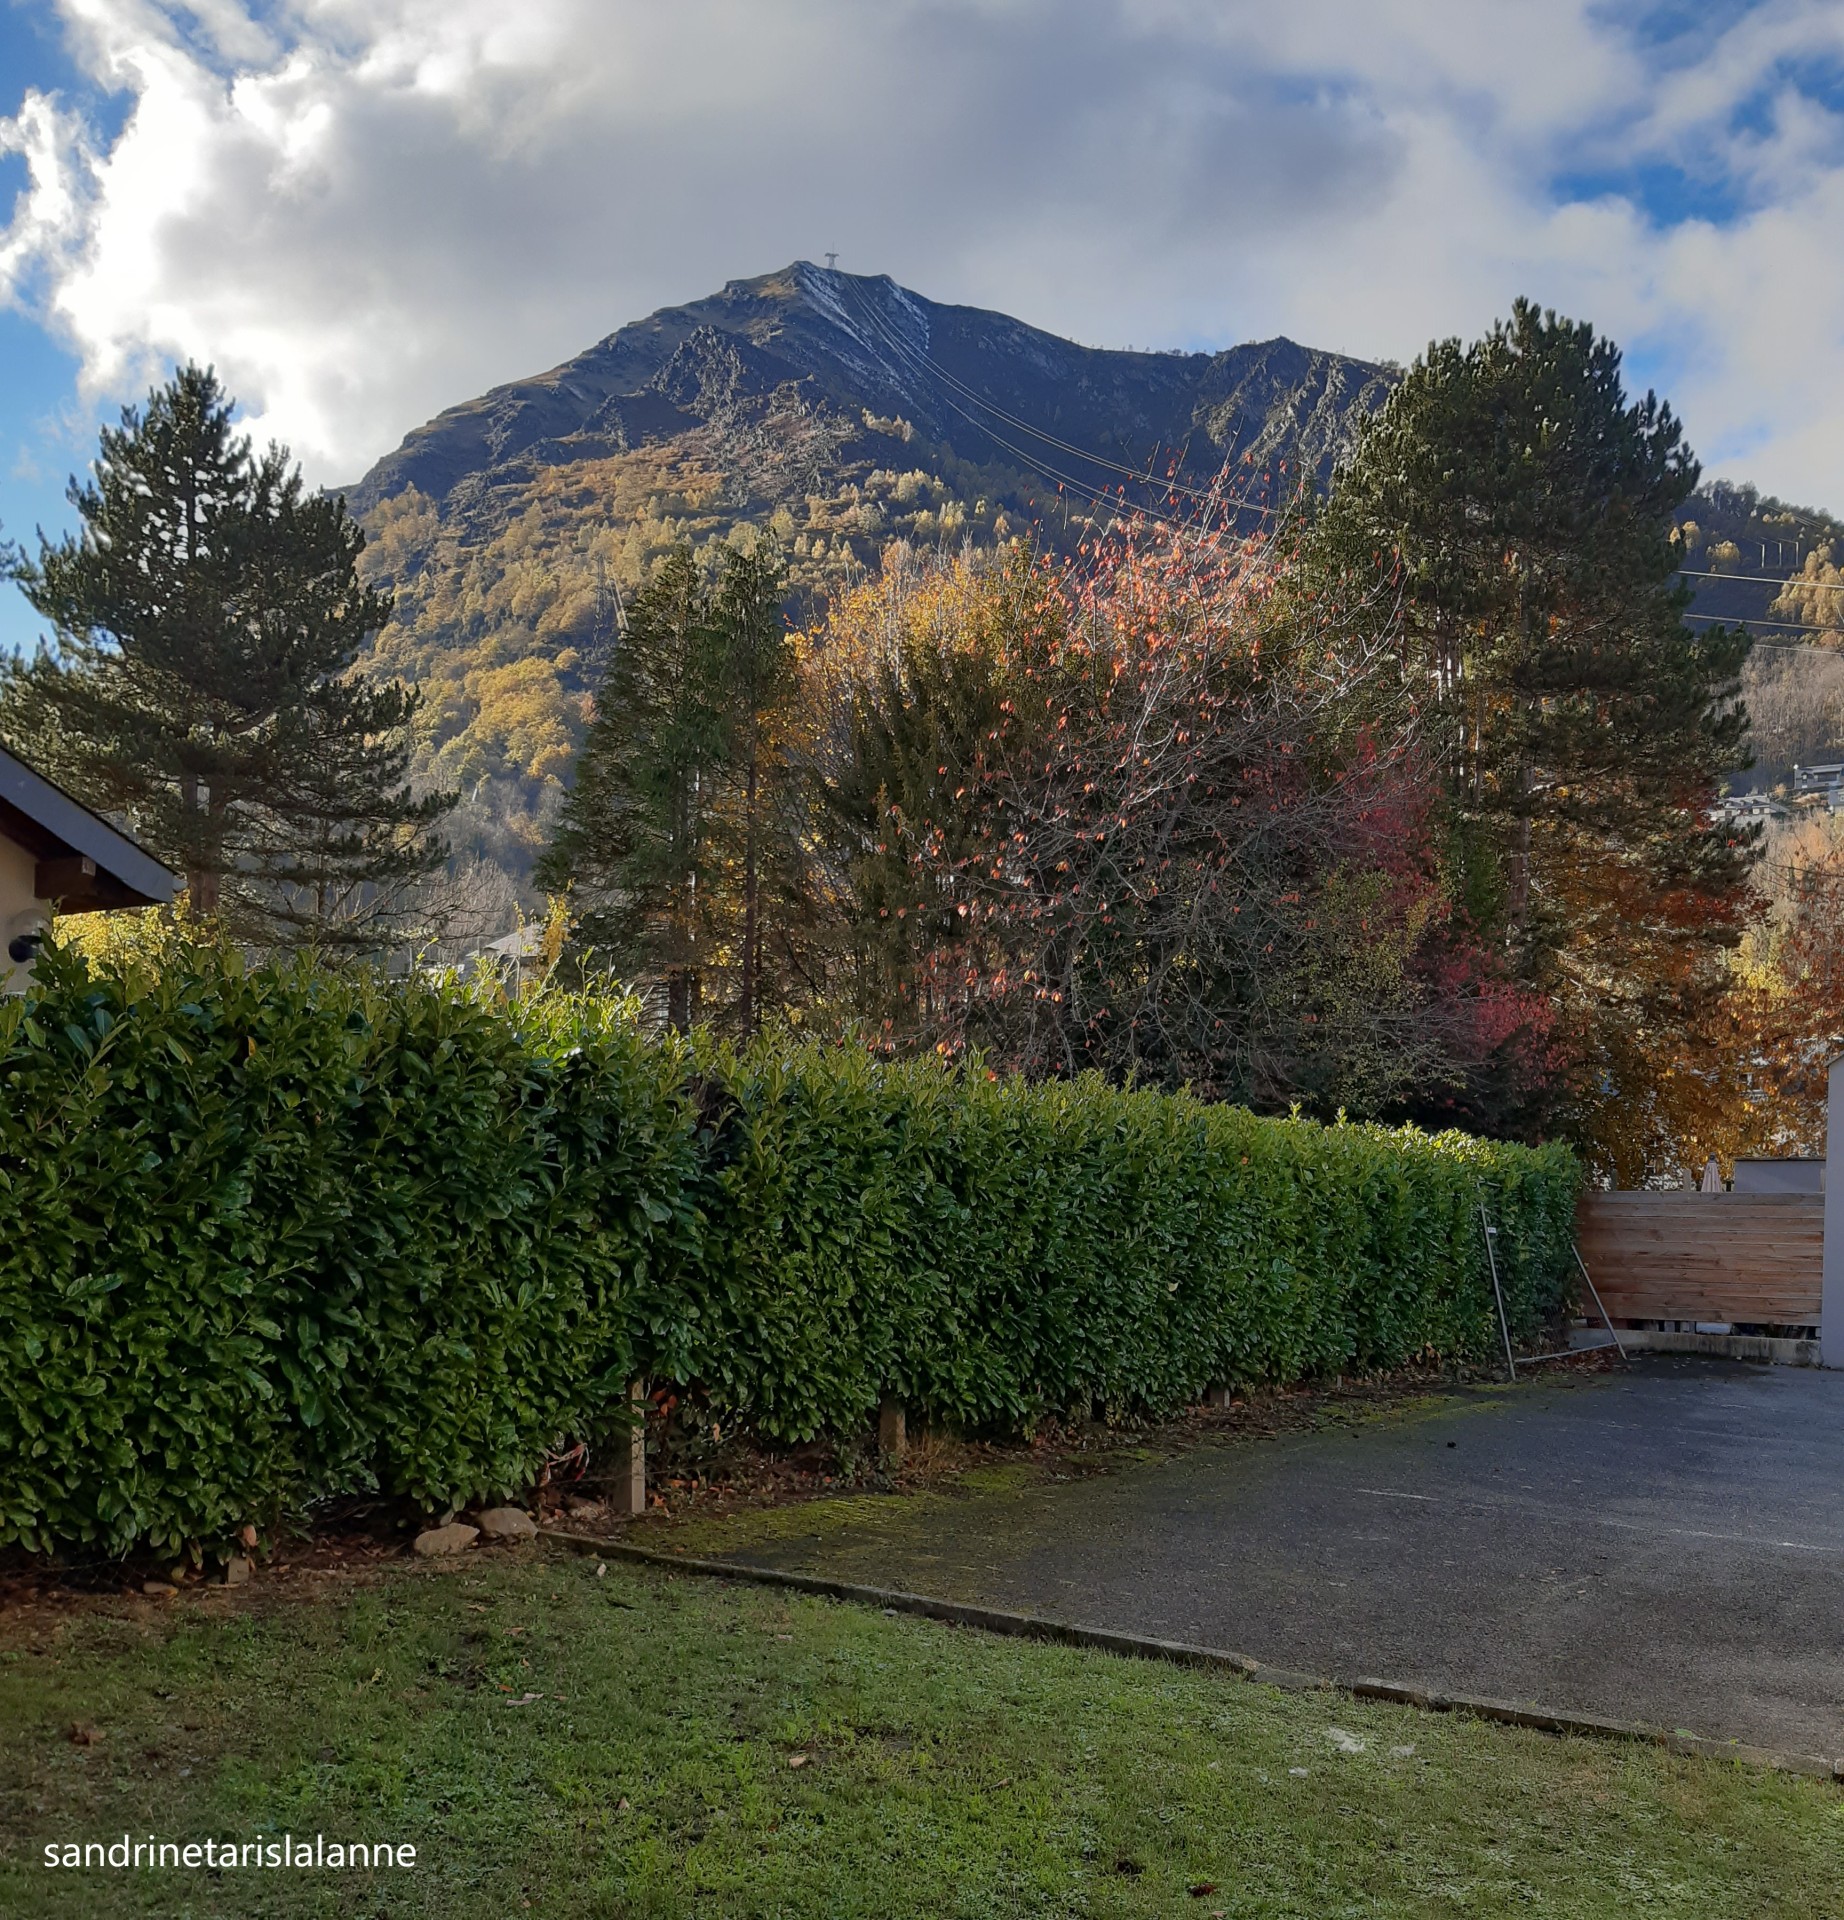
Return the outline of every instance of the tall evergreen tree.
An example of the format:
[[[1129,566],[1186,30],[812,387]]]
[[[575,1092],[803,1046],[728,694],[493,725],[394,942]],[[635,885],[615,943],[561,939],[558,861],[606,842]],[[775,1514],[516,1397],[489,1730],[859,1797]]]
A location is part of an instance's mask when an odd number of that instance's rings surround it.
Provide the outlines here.
[[[701,1016],[705,976],[714,958],[712,811],[725,737],[718,703],[709,601],[687,544],[668,552],[649,582],[634,597],[613,650],[555,836],[536,866],[538,884],[572,894],[581,934],[599,956],[624,975],[658,974],[665,982],[669,1024],[682,1032]]]
[[[365,538],[341,500],[308,493],[282,446],[258,454],[232,428],[233,405],[211,371],[189,365],[103,436],[91,483],[69,487],[82,528],[13,567],[29,603],[55,627],[57,646],[5,667],[0,683],[0,732],[91,806],[127,817],[138,837],[185,874],[193,910],[221,916],[237,935],[267,942],[367,948],[382,940],[406,884],[440,864],[446,851],[429,831],[453,795],[413,795],[406,777],[417,694],[401,685],[371,683],[353,669],[364,642],[390,618],[391,600],[364,584],[356,568]]]
[[[761,1021],[768,898],[794,898],[787,887],[789,844],[778,826],[780,724],[794,689],[795,657],[782,604],[786,576],[779,553],[764,539],[728,549],[714,605],[716,693],[724,729],[741,909],[737,1022],[744,1032],[753,1033]]]
[[[706,1016],[753,1032],[768,1002],[769,940],[801,916],[797,845],[787,816],[783,718],[794,689],[793,653],[781,604],[783,576],[777,555],[765,541],[728,547],[715,585],[703,581],[688,545],[671,551],[632,602],[614,649],[556,835],[536,868],[540,885],[571,892],[585,942],[617,971],[664,981],[668,1022],[680,1030]]]
[[[1722,981],[1752,850],[1708,817],[1724,777],[1748,764],[1738,678],[1750,644],[1737,632],[1690,629],[1672,536],[1675,514],[1700,476],[1676,418],[1654,395],[1628,401],[1618,349],[1591,329],[1519,300],[1511,318],[1468,347],[1452,340],[1431,346],[1368,428],[1306,536],[1309,567],[1323,581],[1402,596],[1410,669],[1423,687],[1449,778],[1456,844],[1475,916],[1496,930],[1519,974],[1553,994],[1585,1041],[1588,1082],[1604,1091],[1631,1075]]]

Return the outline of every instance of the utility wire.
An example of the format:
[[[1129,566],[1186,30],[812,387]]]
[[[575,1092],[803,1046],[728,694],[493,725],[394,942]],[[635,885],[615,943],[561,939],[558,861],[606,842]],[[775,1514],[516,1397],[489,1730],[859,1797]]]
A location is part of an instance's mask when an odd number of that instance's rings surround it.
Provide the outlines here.
[[[1139,511],[1147,517],[1175,527],[1183,524],[1176,519],[1153,508],[1129,509],[1124,500],[1117,501],[1106,493],[1090,486],[1007,440],[956,402],[951,394],[943,393],[940,397],[952,411],[1031,469],[1086,498],[1093,504],[1114,511]],[[900,354],[909,355],[914,351],[866,310],[866,318]]]
[[[1844,591],[1844,582],[1825,582],[1811,580],[1801,575],[1781,576],[1755,576],[1737,575],[1711,570],[1678,569],[1679,575],[1683,577],[1720,579],[1761,584],[1772,584],[1784,587],[1795,586],[1825,590]]]
[[[931,373],[939,384],[950,387],[1009,425],[1053,447],[1146,484],[1157,484],[1136,468],[1126,466],[1059,438],[996,405],[953,375],[921,347],[905,339],[854,289],[854,299],[863,316],[886,341],[913,364]],[[1168,490],[1205,500],[1211,496],[1174,481]]]
[[[1839,631],[1837,627],[1768,619],[1757,619],[1747,616],[1728,616],[1690,610],[1681,617],[1688,619],[1714,621],[1724,624],[1771,627],[1780,630],[1823,633]]]
[[[885,337],[929,371],[941,383],[958,391],[978,406],[1013,427],[1060,450],[1150,486],[1165,485],[1169,491],[1214,504],[1221,496],[1174,480],[1159,482],[1148,472],[1120,463],[1064,440],[1001,408],[952,374],[922,348],[899,337],[864,305],[866,315]],[[1267,514],[1276,510],[1270,507],[1243,510]]]
[[[1162,482],[1151,475],[1071,443],[1009,412],[958,379],[922,348],[907,340],[884,320],[855,286],[849,292],[861,315],[910,368],[932,376],[938,387],[960,393],[978,407],[1017,430],[1088,463],[1118,473],[1147,488],[1158,488],[1215,506],[1232,505],[1234,511],[1266,518],[1280,511],[1280,507],[1227,502],[1220,493],[1202,490],[1170,478]],[[1179,526],[1182,522],[1153,508],[1136,508],[1063,472],[1001,436],[944,392],[940,395],[953,412],[1024,463],[1109,511],[1139,512],[1166,525]],[[1708,570],[1678,569],[1679,577],[1720,579],[1785,587],[1794,584],[1844,592],[1844,583],[1813,582],[1798,576],[1744,576]],[[1772,626],[1779,630],[1826,632],[1833,629],[1797,623],[1740,618],[1742,624]],[[1758,646],[1774,650],[1830,653],[1833,649],[1795,643],[1757,641]],[[1687,613],[1685,617],[1721,621],[1722,615]]]

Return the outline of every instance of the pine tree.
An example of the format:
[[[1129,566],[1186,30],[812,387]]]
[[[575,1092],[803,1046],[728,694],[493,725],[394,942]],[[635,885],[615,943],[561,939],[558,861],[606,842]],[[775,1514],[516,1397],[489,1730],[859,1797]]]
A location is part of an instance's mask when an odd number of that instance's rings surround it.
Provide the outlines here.
[[[787,753],[795,658],[781,601],[785,577],[777,550],[765,540],[742,539],[725,548],[714,584],[704,581],[688,545],[673,549],[633,601],[614,649],[557,833],[535,871],[540,885],[570,891],[584,943],[616,972],[664,981],[668,1022],[679,1030],[707,1017],[746,1033],[755,1031],[768,1007],[783,1000],[798,956],[796,934],[810,916],[795,783]]]
[[[1451,792],[1453,839],[1469,906],[1497,934],[1518,974],[1556,996],[1583,1040],[1589,1082],[1623,1078],[1722,981],[1752,850],[1708,818],[1723,777],[1748,764],[1738,678],[1750,643],[1736,632],[1690,629],[1672,536],[1675,514],[1700,474],[1675,417],[1653,394],[1628,402],[1618,349],[1591,329],[1522,302],[1483,341],[1432,345],[1366,431],[1305,538],[1310,571],[1322,585],[1402,600],[1409,671],[1422,687]]]
[[[726,744],[711,606],[688,544],[670,551],[631,604],[611,657],[555,836],[536,866],[535,878],[546,889],[571,892],[581,936],[599,960],[629,977],[655,973],[665,982],[668,1021],[683,1032],[702,1016],[704,984],[719,949],[712,816]]]
[[[383,939],[404,887],[446,857],[429,830],[454,796],[412,794],[406,776],[416,693],[353,672],[361,647],[389,618],[392,602],[363,583],[356,568],[365,539],[341,500],[308,493],[282,446],[258,454],[232,428],[233,405],[211,371],[189,365],[103,436],[91,483],[69,487],[82,528],[13,567],[29,603],[55,627],[57,647],[8,665],[0,682],[0,732],[91,806],[123,817],[154,852],[185,873],[192,910],[221,917],[236,935],[265,942],[365,948]]]
[[[738,863],[741,915],[737,1023],[746,1034],[758,1029],[762,1012],[765,940],[771,900],[790,907],[801,894],[788,857],[793,850],[779,802],[785,801],[779,727],[794,690],[795,657],[782,604],[786,576],[777,548],[758,538],[728,548],[713,608],[713,689],[724,735],[722,751]]]

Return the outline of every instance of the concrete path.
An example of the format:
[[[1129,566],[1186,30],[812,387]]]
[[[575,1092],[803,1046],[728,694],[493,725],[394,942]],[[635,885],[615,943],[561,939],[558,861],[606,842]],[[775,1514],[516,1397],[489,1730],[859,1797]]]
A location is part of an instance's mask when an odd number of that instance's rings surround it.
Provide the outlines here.
[[[875,1503],[867,1519],[728,1552],[728,1556],[1205,1644],[1324,1676],[1378,1678],[1643,1722],[1827,1757],[1844,1756],[1844,1374],[1652,1358],[1619,1372],[1444,1399],[1416,1414],[1282,1439],[1212,1445],[1096,1478],[966,1493],[945,1501]]]

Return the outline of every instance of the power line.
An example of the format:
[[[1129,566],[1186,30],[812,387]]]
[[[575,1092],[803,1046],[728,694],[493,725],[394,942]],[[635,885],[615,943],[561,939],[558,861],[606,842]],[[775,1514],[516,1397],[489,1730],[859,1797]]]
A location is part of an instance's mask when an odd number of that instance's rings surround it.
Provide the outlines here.
[[[1759,650],[1817,653],[1836,659],[1844,659],[1844,653],[1838,649],[1805,642],[1789,642],[1750,638],[1754,647]],[[1766,626],[1785,631],[1824,633],[1838,631],[1833,628],[1796,623],[1765,620],[1741,619],[1733,623],[1744,626]],[[1725,616],[1687,611],[1681,617],[1687,620],[1715,621],[1728,624]]]
[[[1830,583],[1811,580],[1799,575],[1783,577],[1775,576],[1749,576],[1728,574],[1712,570],[1678,569],[1680,577],[1707,578],[1776,585],[1783,587],[1798,586],[1802,588],[1816,588],[1824,590],[1844,591],[1844,581]]]
[[[1690,610],[1682,618],[1748,626],[1761,626],[1784,630],[1821,633],[1839,632],[1837,627],[1799,622],[1759,619],[1749,616],[1728,616]]]
[[[1093,504],[1115,510],[1125,510],[1126,502],[1117,502],[1105,493],[1089,486],[1000,436],[988,425],[969,413],[945,392],[941,398],[962,419],[1019,459],[1028,467],[1085,497]],[[882,325],[866,308],[865,316],[902,355],[914,352],[908,345]],[[1137,509],[1148,517],[1174,527],[1182,524],[1172,517],[1152,508]]]
[[[932,374],[939,384],[950,387],[1007,424],[1065,452],[1147,484],[1155,484],[1139,471],[1063,440],[999,407],[942,367],[926,350],[902,338],[854,289],[854,297],[862,314],[890,345],[915,364]],[[1203,498],[1210,496],[1173,481],[1169,490]]]
[[[907,340],[889,326],[857,288],[850,290],[861,315],[899,356],[934,377],[938,387],[955,390],[989,414],[1033,438],[1084,461],[1132,479],[1136,484],[1177,494],[1212,505],[1231,505],[1234,511],[1266,518],[1282,510],[1274,505],[1260,507],[1226,501],[1221,492],[1208,492],[1169,478],[1162,482],[1141,470],[1110,459],[1049,433],[992,402],[947,370],[924,349]],[[1174,527],[1183,523],[1150,507],[1133,508],[1102,491],[1091,487],[1015,445],[968,412],[945,391],[940,396],[954,412],[994,442],[1047,477],[1084,495],[1092,504],[1114,511],[1126,509]],[[1680,568],[1679,577],[1720,579],[1785,587],[1794,584],[1844,592],[1844,581],[1833,583],[1809,581],[1800,576],[1747,576]],[[1832,628],[1768,620],[1745,620],[1743,624],[1768,626],[1790,631],[1829,632]],[[1789,643],[1759,641],[1755,644],[1774,650],[1830,652],[1834,649]],[[1686,613],[1687,618],[1722,620],[1721,615]]]

